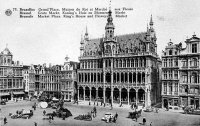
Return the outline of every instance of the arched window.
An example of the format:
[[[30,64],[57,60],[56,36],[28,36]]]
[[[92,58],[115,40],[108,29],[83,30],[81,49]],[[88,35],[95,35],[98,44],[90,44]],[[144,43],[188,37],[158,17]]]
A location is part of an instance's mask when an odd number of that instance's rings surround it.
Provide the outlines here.
[[[169,55],[172,55],[172,50],[169,50]]]

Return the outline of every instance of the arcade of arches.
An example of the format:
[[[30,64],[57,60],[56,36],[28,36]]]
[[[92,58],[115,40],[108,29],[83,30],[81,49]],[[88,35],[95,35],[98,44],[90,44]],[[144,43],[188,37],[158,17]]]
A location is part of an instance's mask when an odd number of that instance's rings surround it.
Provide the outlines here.
[[[103,97],[105,94],[105,102],[107,103],[111,103],[112,100],[114,102],[112,103],[117,103],[121,104],[121,103],[125,104],[136,103],[142,103],[144,104],[146,100],[146,94],[147,94],[144,89],[140,88],[138,89],[132,88],[128,89],[124,88],[116,88],[116,87],[112,89],[109,87],[105,87],[105,91],[103,88],[104,87],[95,87],[81,86],[78,88],[79,100],[97,101],[96,100],[103,102],[104,97]],[[113,97],[112,99],[111,93],[113,93]]]
[[[114,72],[113,75],[113,83],[131,83],[136,84],[134,83],[141,84],[142,84],[146,82],[147,74],[146,76],[145,72]],[[87,72],[89,73],[83,72],[85,73],[79,73],[78,76],[78,81],[81,83],[91,83],[102,82],[104,81],[103,79],[104,77],[102,72],[93,73]],[[110,83],[111,81],[112,76],[111,73],[106,73],[105,75],[105,82],[106,82]]]

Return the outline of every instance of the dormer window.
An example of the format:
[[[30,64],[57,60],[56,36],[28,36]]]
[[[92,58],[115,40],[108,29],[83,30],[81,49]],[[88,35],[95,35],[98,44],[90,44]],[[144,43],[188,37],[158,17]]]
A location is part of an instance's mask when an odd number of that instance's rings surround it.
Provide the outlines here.
[[[172,55],[172,50],[169,50],[169,55]]]
[[[197,44],[192,44],[192,53],[197,53]]]

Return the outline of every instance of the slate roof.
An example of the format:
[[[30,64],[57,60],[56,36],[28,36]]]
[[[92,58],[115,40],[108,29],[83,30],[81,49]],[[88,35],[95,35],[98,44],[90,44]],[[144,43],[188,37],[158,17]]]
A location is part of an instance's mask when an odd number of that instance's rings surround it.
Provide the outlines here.
[[[117,44],[121,47],[118,47],[122,49],[123,48],[130,47],[128,48],[135,46],[139,46],[139,42],[142,41],[140,42],[144,41],[143,42],[145,41],[146,32],[142,32],[138,33],[130,34],[120,35],[116,36],[117,42]],[[103,50],[101,50],[103,39],[101,38],[97,38],[99,39],[91,39],[85,44],[85,48],[84,51],[87,52],[98,52]]]

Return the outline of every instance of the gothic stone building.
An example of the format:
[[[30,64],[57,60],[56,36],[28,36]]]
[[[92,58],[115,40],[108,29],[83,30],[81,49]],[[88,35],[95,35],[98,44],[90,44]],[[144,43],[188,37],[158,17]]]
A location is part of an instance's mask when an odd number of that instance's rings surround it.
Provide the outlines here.
[[[80,59],[80,68],[77,73],[78,75],[78,96],[79,100],[99,100],[105,103],[117,103],[122,104],[140,103],[146,106],[156,103],[159,98],[160,90],[160,86],[158,82],[159,76],[158,66],[161,62],[157,54],[157,47],[156,40],[157,40],[155,32],[153,25],[152,16],[149,23],[150,27],[149,29],[147,25],[147,31],[145,32],[115,36],[114,33],[115,28],[113,22],[112,13],[109,9],[107,21],[105,28],[105,37],[97,39],[90,39],[88,34],[87,29],[84,37],[81,41],[80,54],[79,61]]]
[[[182,44],[174,44],[170,41],[165,49],[165,51],[163,51],[162,58],[163,65],[162,68],[163,73],[162,78],[162,97],[163,107],[167,107],[174,108],[180,106],[194,105],[194,108],[199,108],[200,102],[200,71],[200,67],[199,63],[200,57],[200,38],[196,37],[196,35],[193,35],[190,39],[186,39],[185,44],[186,42],[186,48],[182,48]]]

